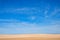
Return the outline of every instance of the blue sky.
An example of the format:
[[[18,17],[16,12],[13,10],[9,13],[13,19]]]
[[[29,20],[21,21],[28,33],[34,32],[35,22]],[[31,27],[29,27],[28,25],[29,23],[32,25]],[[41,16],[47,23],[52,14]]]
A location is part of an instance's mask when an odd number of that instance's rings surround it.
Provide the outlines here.
[[[0,0],[0,34],[60,34],[60,0]]]

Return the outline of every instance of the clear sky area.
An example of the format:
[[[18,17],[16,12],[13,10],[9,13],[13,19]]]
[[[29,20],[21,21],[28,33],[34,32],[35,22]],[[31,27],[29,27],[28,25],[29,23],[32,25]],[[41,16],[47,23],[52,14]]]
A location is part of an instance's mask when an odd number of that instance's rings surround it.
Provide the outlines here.
[[[0,34],[60,34],[60,0],[0,0]]]

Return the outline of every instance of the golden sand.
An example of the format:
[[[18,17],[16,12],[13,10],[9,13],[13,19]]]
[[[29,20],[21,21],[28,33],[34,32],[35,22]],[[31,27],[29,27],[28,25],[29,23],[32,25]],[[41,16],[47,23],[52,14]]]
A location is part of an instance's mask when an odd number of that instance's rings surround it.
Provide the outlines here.
[[[60,34],[22,34],[16,35],[18,34],[14,35],[0,35],[0,40],[60,40]]]

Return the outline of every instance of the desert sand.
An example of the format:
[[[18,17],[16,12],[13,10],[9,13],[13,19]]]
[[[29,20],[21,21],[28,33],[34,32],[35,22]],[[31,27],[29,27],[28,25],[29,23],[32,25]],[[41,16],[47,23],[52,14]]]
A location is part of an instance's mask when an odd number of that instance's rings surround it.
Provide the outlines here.
[[[13,35],[9,34],[11,35],[0,35],[0,40],[60,40],[60,34],[17,34]]]

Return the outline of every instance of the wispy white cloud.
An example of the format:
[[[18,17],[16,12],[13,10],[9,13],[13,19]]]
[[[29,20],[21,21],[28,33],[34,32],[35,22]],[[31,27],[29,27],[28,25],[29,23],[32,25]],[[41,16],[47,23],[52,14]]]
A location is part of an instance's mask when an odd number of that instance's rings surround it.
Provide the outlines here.
[[[54,8],[54,11],[52,11],[51,16],[53,16],[59,13],[57,12],[60,12],[60,8]]]
[[[11,22],[18,23],[22,21],[15,19],[0,19],[0,23],[13,23]]]
[[[49,16],[48,16],[50,8],[50,6],[46,7],[44,8],[46,9],[36,8],[26,8],[28,7],[20,8],[14,8],[2,9],[0,12],[1,13],[12,13],[16,14],[14,13],[19,14],[39,14],[40,15],[41,14],[45,16],[45,18],[51,17],[55,15],[59,12],[60,12],[60,8],[54,8],[53,12],[52,10],[51,12]]]
[[[5,9],[1,11],[0,12],[3,13],[31,13],[29,14],[34,13],[40,12],[38,11],[41,9],[36,8],[13,8],[9,9]]]
[[[33,20],[34,20],[38,17],[36,16],[31,16],[29,17],[28,18],[28,19]]]
[[[0,21],[18,21],[15,19],[0,19]]]
[[[7,33],[59,33],[60,31],[59,32],[60,28],[59,30],[60,24],[59,26],[56,22],[56,24],[44,25],[41,26],[41,24],[32,23],[22,22],[16,23],[14,22],[10,23],[6,23],[5,21],[6,24],[3,23],[3,24],[0,23],[1,24],[0,27],[2,24],[2,27],[0,29],[0,33],[4,33],[2,34]]]
[[[50,11],[50,6],[49,5],[45,8],[44,12],[45,18],[46,18],[50,17],[48,15],[49,9]]]

